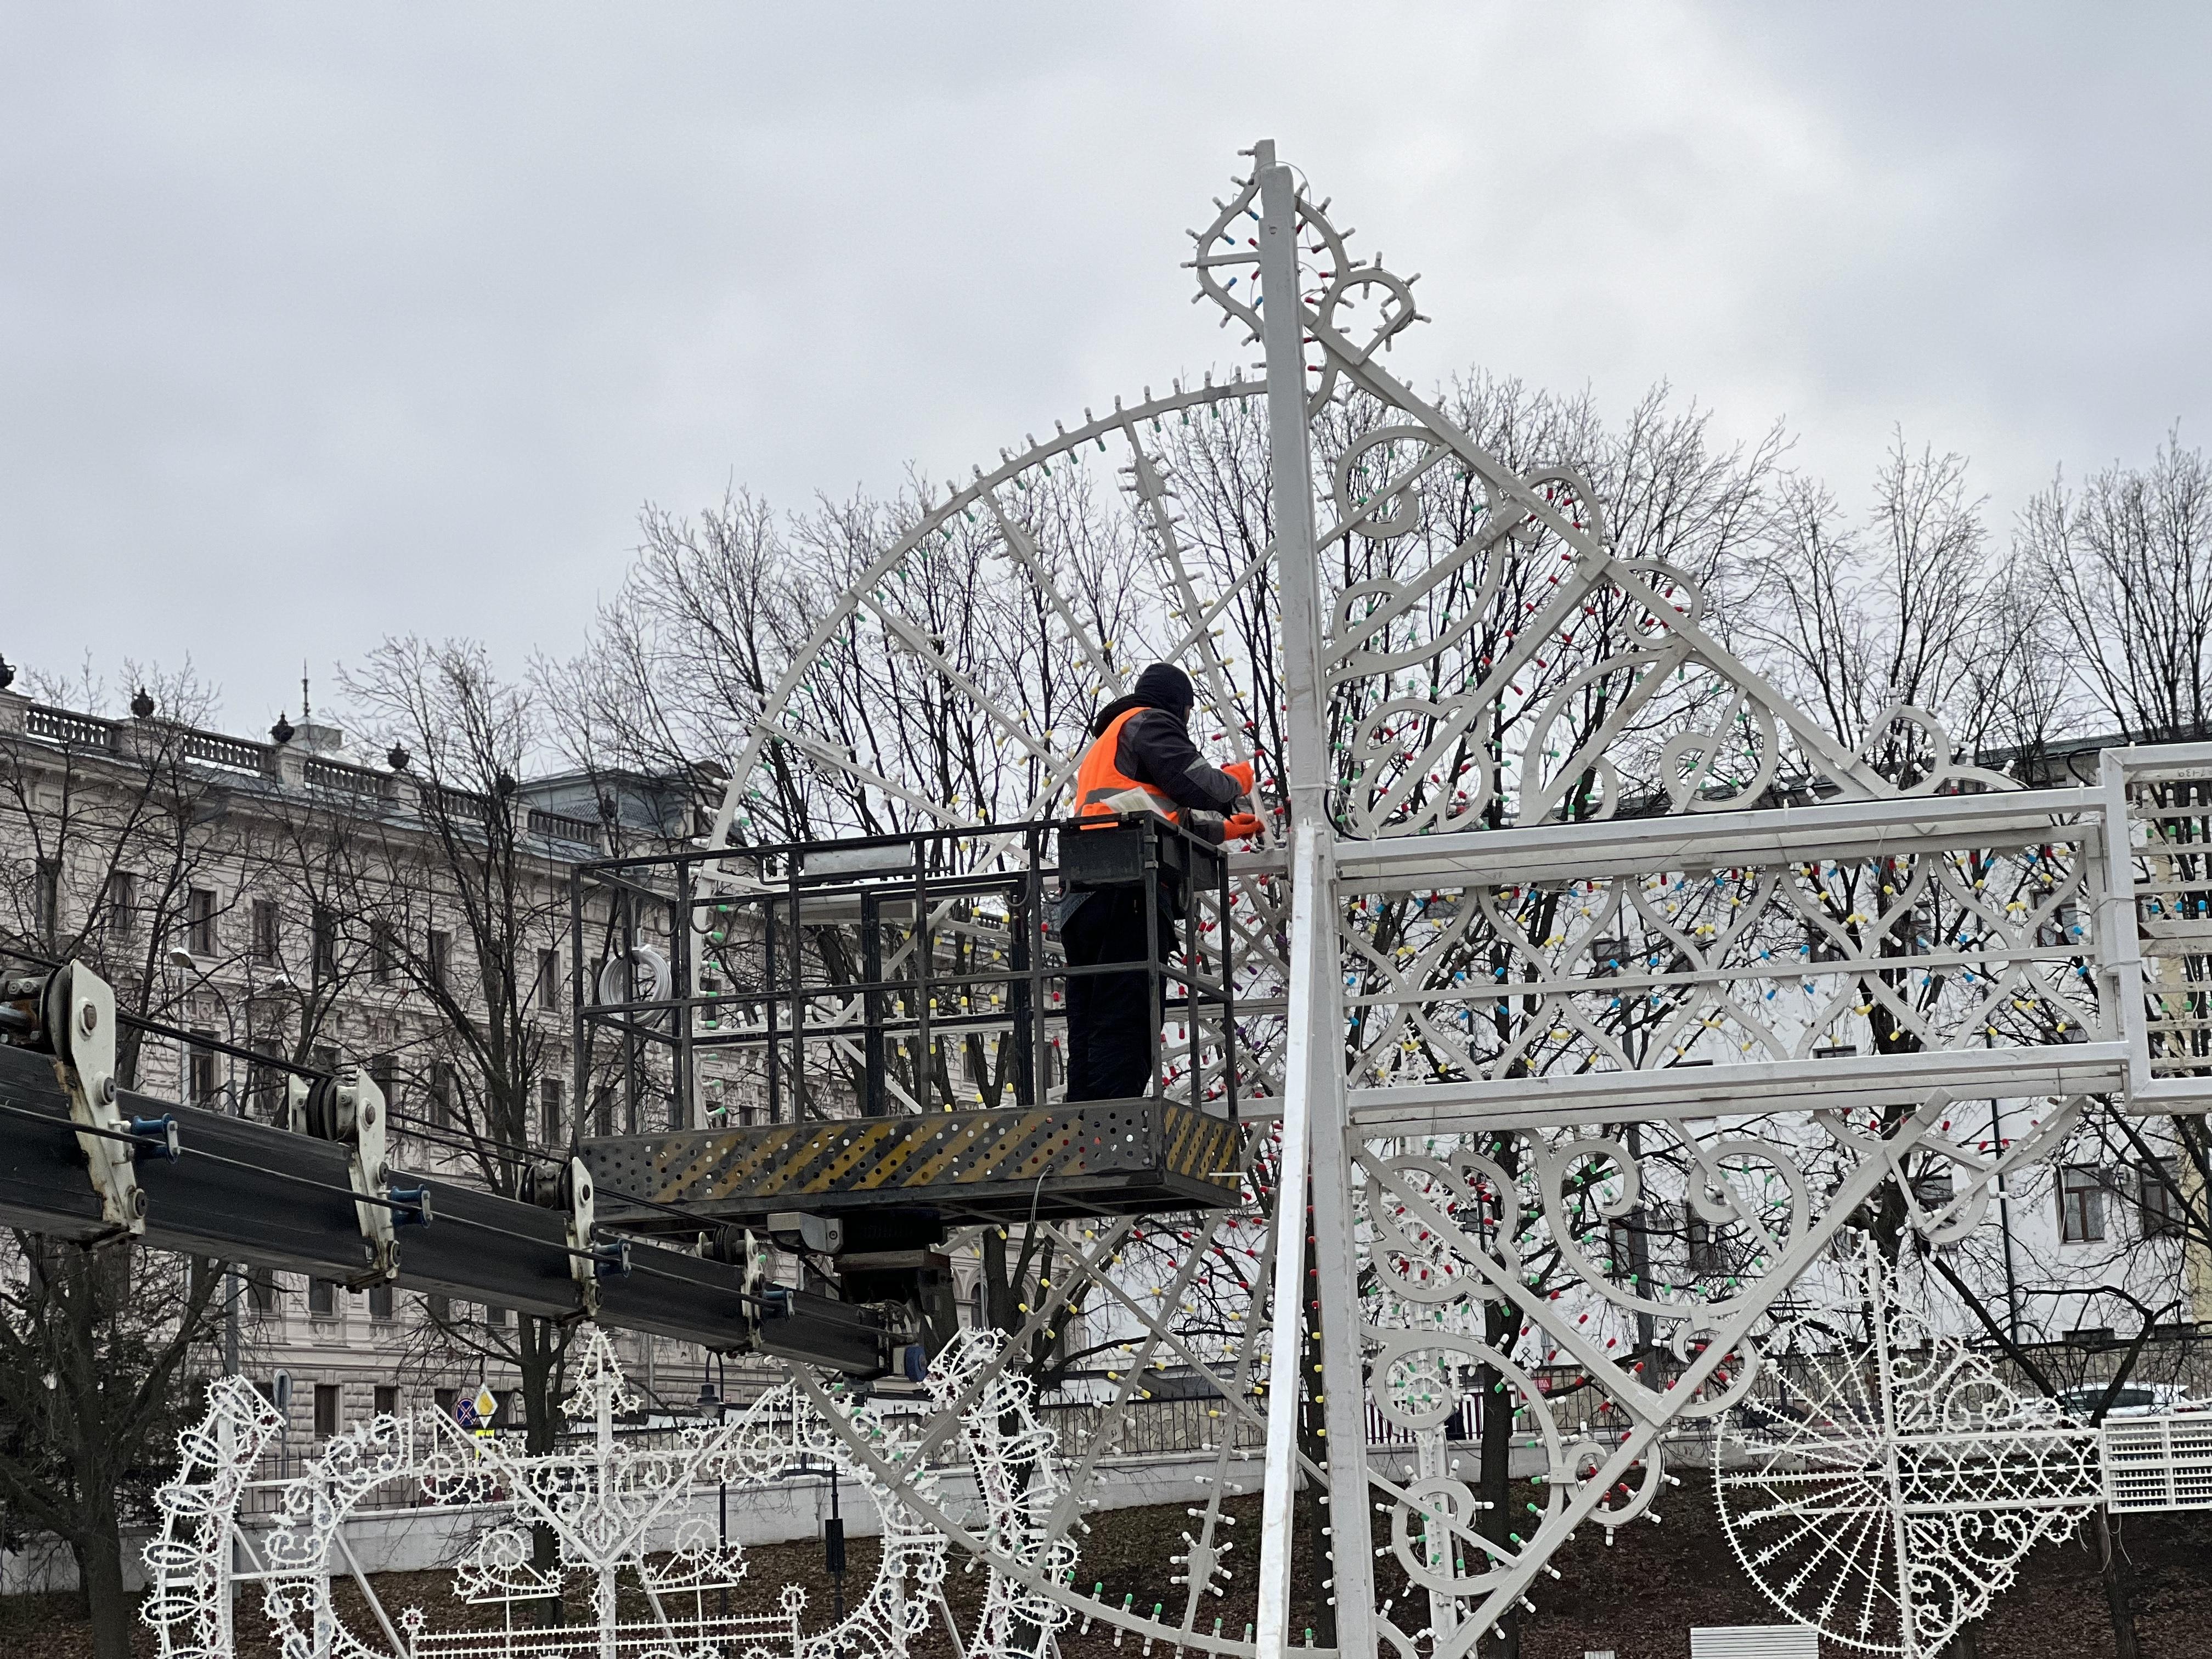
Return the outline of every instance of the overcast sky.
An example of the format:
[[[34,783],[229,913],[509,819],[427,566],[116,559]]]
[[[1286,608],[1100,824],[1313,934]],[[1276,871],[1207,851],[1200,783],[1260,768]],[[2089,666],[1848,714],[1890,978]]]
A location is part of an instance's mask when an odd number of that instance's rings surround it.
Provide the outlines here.
[[[187,658],[219,688],[234,730],[295,713],[302,658],[321,680],[388,633],[477,635],[508,665],[578,647],[597,601],[618,585],[641,502],[695,508],[736,480],[781,502],[895,486],[908,462],[941,477],[1081,410],[1230,358],[1178,263],[1252,138],[1268,135],[1395,269],[1421,271],[1425,325],[1393,357],[1418,384],[1473,364],[1620,406],[1662,376],[1743,435],[1786,418],[1802,464],[1859,500],[1891,431],[1968,453],[1999,523],[2051,473],[2146,459],[2177,421],[2187,444],[2209,435],[2212,8],[2176,6],[1543,4],[777,5],[105,6],[0,0],[0,655],[47,670]]]

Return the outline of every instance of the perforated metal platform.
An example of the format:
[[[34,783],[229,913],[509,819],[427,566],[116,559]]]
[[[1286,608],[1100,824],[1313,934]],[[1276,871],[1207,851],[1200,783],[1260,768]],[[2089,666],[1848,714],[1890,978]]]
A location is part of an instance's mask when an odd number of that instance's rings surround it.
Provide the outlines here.
[[[957,1216],[1048,1218],[1233,1206],[1241,1201],[1239,1125],[1166,1101],[1139,1099],[1035,1109],[1016,1108],[611,1138],[586,1142],[581,1154],[601,1185],[600,1217],[629,1231],[681,1232],[684,1219],[608,1194],[633,1194],[682,1208],[702,1221],[757,1225],[772,1212],[798,1210],[836,1216],[884,1209]]]

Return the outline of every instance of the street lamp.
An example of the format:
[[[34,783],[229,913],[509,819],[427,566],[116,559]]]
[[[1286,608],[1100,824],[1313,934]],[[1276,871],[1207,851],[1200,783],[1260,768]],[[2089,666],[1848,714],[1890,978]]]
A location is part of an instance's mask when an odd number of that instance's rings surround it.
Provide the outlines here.
[[[718,1534],[720,1551],[727,1560],[726,1460],[718,1456]],[[718,1393],[713,1381],[705,1376],[702,1364],[702,1379],[696,1401],[702,1414],[711,1408],[719,1425],[724,1421],[727,1401]],[[724,1579],[719,1592],[720,1617],[726,1623],[729,1616],[729,1594],[726,1565],[718,1569]],[[726,1364],[724,1361],[724,1380],[726,1384]]]

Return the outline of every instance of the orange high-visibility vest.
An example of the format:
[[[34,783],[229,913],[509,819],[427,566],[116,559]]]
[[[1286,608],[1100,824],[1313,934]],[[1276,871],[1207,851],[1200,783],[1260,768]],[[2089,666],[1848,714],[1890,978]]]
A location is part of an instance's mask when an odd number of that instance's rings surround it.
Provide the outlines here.
[[[1152,807],[1172,822],[1181,823],[1180,811],[1171,797],[1151,785],[1137,781],[1120,770],[1116,763],[1119,737],[1125,724],[1135,715],[1154,711],[1146,708],[1130,709],[1115,718],[1086,752],[1076,775],[1077,817],[1114,816],[1134,805],[1113,805],[1113,799],[1134,790],[1149,798]]]

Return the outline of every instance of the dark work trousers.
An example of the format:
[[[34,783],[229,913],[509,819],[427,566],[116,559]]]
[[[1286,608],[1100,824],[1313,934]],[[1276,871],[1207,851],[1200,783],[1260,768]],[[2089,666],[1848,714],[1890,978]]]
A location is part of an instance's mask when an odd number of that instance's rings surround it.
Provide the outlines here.
[[[1154,1082],[1152,1046],[1163,1019],[1163,980],[1139,967],[1129,972],[1070,976],[1066,982],[1068,1018],[1068,1085],[1065,1098],[1070,1102],[1129,1098],[1149,1093]],[[1062,941],[1070,966],[1118,963],[1144,963],[1147,957],[1144,890],[1132,886],[1098,889],[1089,895],[1061,927]],[[1173,936],[1171,922],[1164,915],[1158,921],[1158,961],[1164,962]]]

